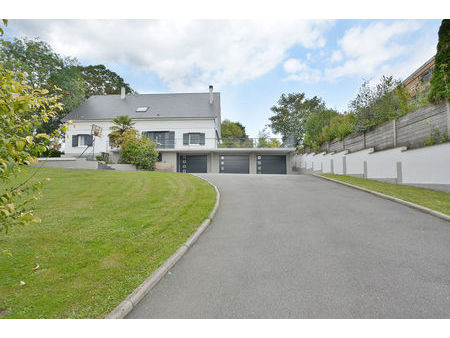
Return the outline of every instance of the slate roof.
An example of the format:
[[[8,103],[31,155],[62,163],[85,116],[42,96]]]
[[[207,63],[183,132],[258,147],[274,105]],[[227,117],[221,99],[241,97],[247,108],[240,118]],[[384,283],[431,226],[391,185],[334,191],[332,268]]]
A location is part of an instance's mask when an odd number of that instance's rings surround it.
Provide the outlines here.
[[[168,94],[147,94],[127,95],[123,101],[120,95],[111,95],[93,96],[88,99],[64,118],[65,121],[74,120],[74,121],[85,120],[109,120],[121,115],[127,115],[133,119],[166,118],[220,118],[220,93],[213,93],[213,104],[209,104],[209,93],[172,93]],[[145,112],[136,112],[137,107],[147,106],[150,108]]]

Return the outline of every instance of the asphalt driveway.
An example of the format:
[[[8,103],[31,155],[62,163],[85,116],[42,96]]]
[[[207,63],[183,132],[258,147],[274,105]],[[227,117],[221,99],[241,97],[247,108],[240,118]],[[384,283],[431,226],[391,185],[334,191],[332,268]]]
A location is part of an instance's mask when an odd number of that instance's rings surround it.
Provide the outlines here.
[[[205,178],[216,184],[221,192],[221,204],[213,223],[192,248],[127,317],[131,318],[406,318],[450,318],[450,223],[390,201],[331,182],[304,175],[222,175],[204,174]]]

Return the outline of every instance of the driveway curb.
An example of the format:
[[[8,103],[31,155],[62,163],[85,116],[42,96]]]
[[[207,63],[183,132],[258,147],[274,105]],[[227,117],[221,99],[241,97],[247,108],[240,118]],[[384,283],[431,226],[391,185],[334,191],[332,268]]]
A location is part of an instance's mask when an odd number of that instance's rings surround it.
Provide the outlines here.
[[[359,190],[375,195],[382,198],[402,204],[409,207],[420,211],[434,216],[450,222],[450,216],[440,212],[421,206],[417,204],[387,195],[377,192],[361,187],[348,183],[337,180],[327,177],[315,174],[312,174],[312,176],[337,183]]]
[[[197,177],[205,181],[214,187],[216,194],[216,202],[208,218],[204,220],[197,230],[189,238],[175,253],[166,260],[164,264],[157,269],[122,302],[111,312],[104,318],[108,319],[122,319],[133,310],[133,309],[144,297],[164,276],[186,253],[193,245],[207,228],[213,219],[218,208],[220,200],[220,193],[217,187],[206,179],[195,175]]]

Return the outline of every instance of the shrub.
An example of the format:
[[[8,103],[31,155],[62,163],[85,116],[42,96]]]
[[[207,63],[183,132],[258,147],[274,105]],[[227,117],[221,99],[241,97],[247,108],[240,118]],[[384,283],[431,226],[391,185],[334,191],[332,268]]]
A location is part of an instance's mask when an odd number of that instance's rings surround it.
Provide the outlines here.
[[[96,160],[101,162],[105,162],[107,164],[111,163],[109,158],[109,154],[105,152],[101,152],[101,154],[97,156],[96,155]]]
[[[354,132],[355,117],[353,113],[348,114],[341,114],[334,117],[330,122],[329,128],[322,131],[322,140],[331,141],[336,138],[342,141],[344,137]]]
[[[41,157],[58,158],[59,157],[65,153],[59,150],[60,149],[53,148],[49,148],[49,149],[39,154],[40,158]]]
[[[122,135],[121,142],[120,156],[121,155],[120,163],[133,164],[139,169],[152,169],[158,157],[158,152],[156,149],[156,144],[148,138],[146,136],[138,135],[135,130],[129,130]]]
[[[375,86],[371,86],[366,80],[361,87],[355,99],[351,101],[350,106],[355,115],[355,131],[365,131],[386,121],[395,119],[413,110],[412,102],[408,93],[399,80],[395,80],[392,76],[383,76],[380,81]]]
[[[275,138],[271,138],[270,135],[269,131],[265,128],[259,132],[259,135],[256,146],[259,148],[280,148],[282,144],[281,145],[281,141]]]
[[[36,155],[48,150],[48,142],[53,138],[58,138],[65,129],[57,130],[51,134],[35,133],[37,128],[55,116],[61,108],[61,104],[58,102],[60,97],[56,95],[50,95],[47,90],[35,89],[25,83],[26,75],[21,73],[15,73],[4,68],[0,64],[0,232],[7,231],[9,227],[17,225],[26,225],[32,222],[40,222],[39,218],[33,215],[32,201],[40,196],[39,190],[43,182],[33,183],[29,181],[33,176],[25,177],[25,167],[32,164],[37,165]],[[13,177],[20,177],[21,182],[13,187],[10,180]]]
[[[318,151],[321,145],[326,142],[330,142],[336,139],[342,140],[346,136],[350,134],[354,131],[354,123],[355,118],[353,113],[345,114],[338,114],[337,112],[330,110],[327,115],[322,115],[322,119],[318,114],[317,119],[312,115],[308,118],[307,125],[307,129],[308,131],[304,139],[304,146],[311,147],[316,151]],[[315,127],[308,128],[309,123],[310,124]]]
[[[338,115],[337,111],[323,107],[323,108],[316,111],[310,114],[307,119],[305,124],[305,128],[304,145],[313,147],[316,151],[325,140],[321,139],[323,129],[329,127],[331,121],[334,117]]]

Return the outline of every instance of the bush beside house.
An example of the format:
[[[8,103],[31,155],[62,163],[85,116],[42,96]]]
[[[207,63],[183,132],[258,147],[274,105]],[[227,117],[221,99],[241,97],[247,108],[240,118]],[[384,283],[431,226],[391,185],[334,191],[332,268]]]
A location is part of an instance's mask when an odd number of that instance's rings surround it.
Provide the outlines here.
[[[110,143],[116,147],[120,147],[120,158],[119,162],[122,164],[130,164],[135,165],[137,169],[145,169],[149,170],[153,169],[154,165],[158,158],[158,152],[156,149],[156,144],[146,136],[138,134],[137,130],[133,128],[134,123],[129,116],[123,115],[125,116],[119,116],[113,120],[115,125],[110,128],[112,131],[109,135]],[[106,161],[103,155],[101,160]]]
[[[120,163],[129,164],[133,164],[139,169],[146,169],[148,170],[153,169],[154,165],[158,158],[158,152],[156,149],[156,144],[147,137],[142,135],[138,135],[135,130],[129,130],[123,134],[121,141],[120,156]]]

